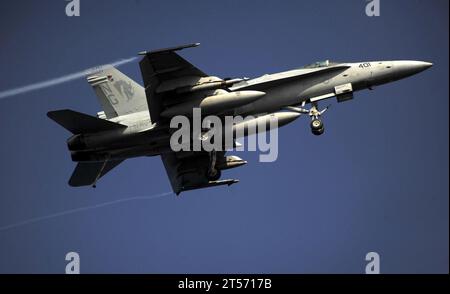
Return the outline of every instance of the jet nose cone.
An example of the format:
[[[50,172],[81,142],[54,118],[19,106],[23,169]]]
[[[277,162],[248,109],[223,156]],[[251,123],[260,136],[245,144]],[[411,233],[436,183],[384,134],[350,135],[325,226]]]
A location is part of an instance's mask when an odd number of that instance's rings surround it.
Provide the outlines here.
[[[398,61],[394,62],[394,73],[397,79],[399,79],[414,75],[423,71],[431,67],[432,67],[433,64],[428,62],[418,61]]]
[[[415,61],[417,62],[413,62],[411,66],[412,66],[415,71],[420,72],[421,72],[427,69],[432,67],[433,65],[432,63],[420,61]]]

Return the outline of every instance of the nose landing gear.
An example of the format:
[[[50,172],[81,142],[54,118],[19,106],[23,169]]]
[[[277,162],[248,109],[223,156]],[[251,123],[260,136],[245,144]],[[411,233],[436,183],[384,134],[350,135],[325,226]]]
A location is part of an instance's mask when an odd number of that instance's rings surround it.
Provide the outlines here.
[[[324,133],[324,127],[323,122],[319,119],[313,119],[310,124],[311,130],[313,134],[318,136]]]
[[[320,118],[321,115],[327,111],[330,106],[329,104],[325,109],[324,109],[320,111],[317,109],[318,105],[317,102],[312,102],[312,106],[309,110],[304,108],[306,101],[302,101],[301,107],[287,107],[289,110],[297,112],[304,114],[308,114],[311,118],[311,124],[310,122],[311,131],[314,135],[318,136],[323,134],[325,129],[324,130],[324,125],[321,119]]]
[[[318,136],[323,134],[324,132],[324,125],[322,121],[320,120],[320,116],[330,107],[328,106],[320,112],[317,108],[318,106],[317,102],[313,102],[311,108],[308,113],[311,118],[311,124],[310,122],[311,131],[314,135]],[[303,103],[302,106],[304,105]]]

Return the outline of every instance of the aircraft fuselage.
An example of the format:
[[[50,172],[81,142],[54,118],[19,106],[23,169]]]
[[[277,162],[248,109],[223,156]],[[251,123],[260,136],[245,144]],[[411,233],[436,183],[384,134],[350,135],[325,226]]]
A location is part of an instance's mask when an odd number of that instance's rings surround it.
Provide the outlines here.
[[[265,92],[264,96],[251,103],[234,109],[234,115],[256,115],[264,113],[270,113],[282,110],[286,107],[299,105],[303,103],[311,103],[316,104],[320,101],[336,96],[339,102],[353,99],[353,92],[365,89],[371,89],[376,86],[395,81],[418,73],[432,66],[431,63],[416,61],[371,61],[373,62],[344,63],[305,68],[276,73],[240,82],[231,87],[231,91],[255,90]],[[124,130],[112,130],[90,134],[75,135],[67,140],[74,161],[103,161],[107,159],[124,159],[134,157],[159,155],[166,152],[170,152],[169,143],[170,132],[167,125],[158,126],[151,123],[148,112],[139,112],[125,116],[120,116],[111,120],[129,126]]]

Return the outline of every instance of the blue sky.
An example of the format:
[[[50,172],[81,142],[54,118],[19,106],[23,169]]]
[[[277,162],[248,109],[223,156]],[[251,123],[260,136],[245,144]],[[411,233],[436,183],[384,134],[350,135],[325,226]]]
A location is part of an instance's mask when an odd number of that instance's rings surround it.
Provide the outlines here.
[[[66,1],[23,1],[1,1],[0,91],[57,77],[133,55],[140,51],[196,42],[202,43],[200,47],[183,51],[182,55],[207,73],[223,77],[251,77],[290,69],[322,59],[346,61],[412,59],[434,62],[433,68],[416,76],[369,91],[358,92],[353,101],[333,106],[325,115],[326,133],[321,137],[311,136],[307,119],[303,118],[279,130],[279,157],[275,163],[260,163],[256,152],[237,153],[250,162],[246,166],[225,172],[226,176],[239,178],[242,182],[229,188],[206,189],[147,200],[132,200],[60,216],[0,231],[0,273],[64,273],[66,252],[77,251],[81,258],[81,272],[89,273],[364,273],[366,252],[377,251],[381,258],[381,271],[387,273],[448,273],[449,258],[448,219],[449,174],[448,0],[418,1],[381,1],[381,16],[369,18],[365,14],[365,1],[146,1],[81,1],[81,16],[69,18],[64,13]],[[0,100],[0,160],[0,227],[47,215],[121,199],[155,195],[171,191],[169,182],[159,157],[130,159],[103,179],[96,188],[71,188],[66,184],[74,166],[66,149],[67,132],[46,117],[46,111],[68,108],[94,115],[100,108],[92,90],[84,79]],[[121,71],[141,83],[138,63],[121,66]]]

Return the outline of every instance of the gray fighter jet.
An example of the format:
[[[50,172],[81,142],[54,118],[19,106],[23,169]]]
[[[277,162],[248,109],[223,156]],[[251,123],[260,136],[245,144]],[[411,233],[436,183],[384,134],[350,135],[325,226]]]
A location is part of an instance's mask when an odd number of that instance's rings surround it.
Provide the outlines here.
[[[431,67],[432,63],[417,61],[377,61],[350,63],[323,61],[288,71],[265,75],[252,79],[223,79],[206,74],[178,55],[176,51],[200,45],[196,43],[183,46],[139,53],[143,56],[140,65],[144,88],[113,67],[102,68],[86,77],[93,88],[103,109],[96,117],[69,110],[50,111],[47,116],[74,134],[67,141],[72,160],[78,163],[69,181],[70,186],[95,185],[99,179],[127,158],[146,156],[161,156],[173,190],[178,195],[181,191],[237,183],[235,179],[221,179],[221,171],[247,164],[244,160],[236,156],[225,156],[226,151],[184,151],[174,152],[169,145],[170,137],[173,132],[169,125],[170,119],[176,115],[189,115],[193,108],[200,108],[203,115],[214,114],[220,117],[227,115],[253,115],[256,123],[267,122],[270,117],[278,117],[278,127],[296,120],[302,113],[310,117],[310,127],[313,135],[320,135],[325,131],[321,117],[327,108],[320,110],[318,106],[319,102],[334,97],[340,102],[351,100],[355,91],[368,89],[416,74]],[[233,125],[233,130],[246,129],[245,123]]]

